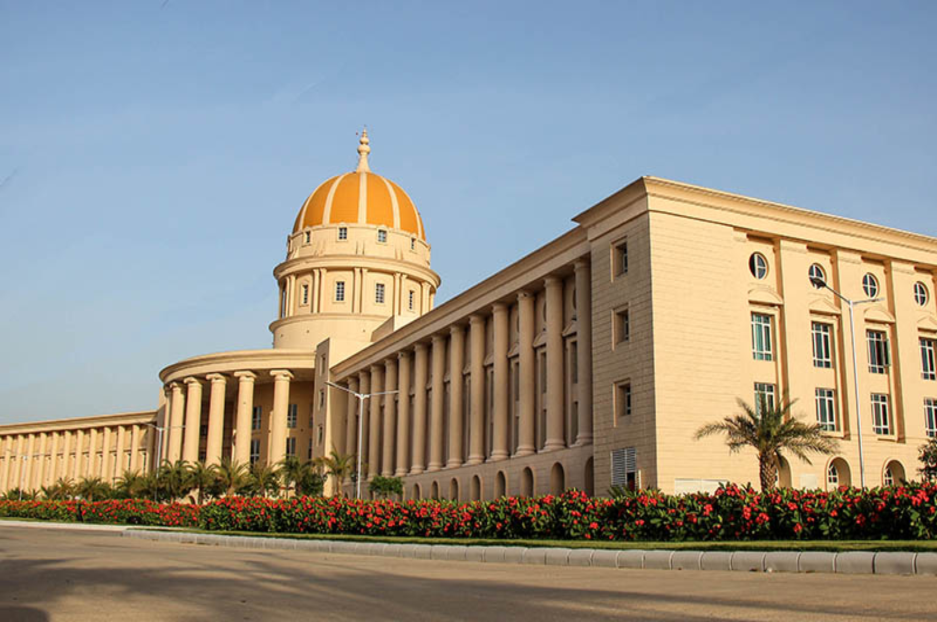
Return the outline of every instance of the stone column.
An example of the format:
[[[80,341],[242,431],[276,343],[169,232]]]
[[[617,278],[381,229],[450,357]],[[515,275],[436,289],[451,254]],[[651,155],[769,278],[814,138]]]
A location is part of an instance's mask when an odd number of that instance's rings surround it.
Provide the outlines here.
[[[124,470],[128,468],[124,459],[125,453],[126,427],[127,426],[121,425],[117,427],[116,442],[116,451],[113,472],[113,477],[116,478],[122,474]]]
[[[234,437],[234,460],[239,464],[248,465],[250,461],[250,449],[252,434],[252,416],[254,404],[254,388],[257,375],[250,371],[238,371],[233,374],[238,380],[238,400],[236,414]]]
[[[208,374],[207,379],[211,381],[209,411],[208,430],[205,465],[220,465],[223,440],[224,412],[226,383],[226,377],[221,374]]]
[[[80,429],[76,431],[75,452],[75,457],[72,463],[69,475],[70,479],[77,480],[80,476],[82,467],[84,439],[84,431]]]
[[[274,388],[273,409],[270,416],[269,429],[270,430],[267,454],[267,466],[274,467],[282,461],[286,453],[287,423],[287,414],[289,403],[290,382],[293,378],[293,374],[287,370],[271,370],[270,375],[274,377]]]
[[[457,468],[463,465],[463,387],[464,343],[464,329],[462,325],[455,324],[450,327],[450,394],[449,417],[449,452],[447,468]]]
[[[353,393],[346,393],[347,399],[346,414],[345,455],[357,455],[357,420],[359,409],[358,399]],[[359,384],[358,379],[351,376],[348,380],[348,387],[351,391],[358,392]]]
[[[401,478],[408,473],[409,456],[410,406],[409,392],[411,372],[410,368],[411,360],[409,351],[400,351],[398,355],[398,388],[399,392],[398,411],[396,430],[396,466],[394,475]]]
[[[188,462],[196,462],[199,458],[199,449],[201,417],[203,382],[195,377],[188,377],[184,381],[188,389],[186,399],[185,422],[182,459]]]
[[[10,462],[12,458],[12,437],[6,436],[8,437],[0,437],[0,460],[2,460],[2,470],[0,470],[0,492],[5,492],[8,488],[7,484],[10,468]]]
[[[533,346],[535,331],[535,297],[531,293],[521,291],[518,296],[519,318],[519,388],[520,392],[519,407],[519,417],[518,448],[516,453],[518,457],[532,454],[536,452],[535,435],[535,418],[536,364]]]
[[[100,475],[97,456],[98,450],[98,428],[91,428],[89,432],[89,449],[88,462],[84,471],[78,475],[81,476],[94,477]]]
[[[412,457],[412,461],[410,473],[412,475],[423,473],[425,469],[425,445],[427,405],[426,400],[427,368],[427,345],[418,342],[415,346],[414,381],[415,394],[414,399],[414,409]]]
[[[166,456],[167,460],[174,463],[182,458],[182,447],[185,401],[185,396],[182,385],[176,381],[170,384],[171,399],[170,410],[170,415],[167,422],[168,450]]]
[[[38,490],[42,483],[42,478],[46,460],[45,453],[46,432],[36,434],[35,443],[35,447],[30,459],[33,463],[31,468],[29,481],[31,482],[30,489]]]
[[[397,396],[389,393],[384,396],[383,431],[381,458],[381,475],[388,477],[392,476],[394,472],[394,454],[396,421],[397,415],[396,410]],[[396,358],[391,358],[385,361],[385,391],[396,391],[398,371]]]
[[[137,472],[141,471],[139,449],[140,437],[140,425],[134,424],[131,428],[130,451],[130,467],[131,471]],[[145,466],[142,471],[146,471]]]
[[[577,367],[578,379],[577,384],[579,417],[578,434],[575,440],[576,445],[591,444],[593,439],[592,376],[592,326],[591,267],[587,259],[579,259],[575,263],[577,333]]]
[[[431,472],[440,470],[443,465],[443,450],[444,446],[443,429],[444,404],[445,390],[444,384],[445,366],[446,336],[436,335],[432,339],[432,391],[431,420],[429,428],[430,438],[430,459],[427,471]]]
[[[22,477],[22,472],[25,467],[23,457],[26,446],[26,438],[21,434],[16,437],[16,449],[11,455],[12,462],[11,465],[11,471],[9,475],[9,488],[21,488],[20,484]]]
[[[368,436],[367,473],[369,479],[380,473],[381,431],[381,406],[384,395],[374,395],[370,400],[370,414],[368,422]],[[370,391],[372,394],[383,392],[383,366],[373,364],[370,368],[371,380],[371,387]]]
[[[509,310],[507,305],[503,303],[496,303],[493,307],[493,350],[494,398],[494,432],[493,436],[491,461],[499,461],[508,458],[509,454],[508,442],[510,394],[509,362],[507,357],[509,346]]]
[[[547,388],[547,418],[545,452],[565,448],[564,429],[564,358],[562,333],[563,329],[563,282],[558,278],[552,276],[545,278],[546,296],[546,326]]]
[[[112,470],[113,466],[111,462],[112,428],[108,427],[104,427],[102,437],[102,458],[98,475],[106,482],[110,482],[113,476]]]
[[[480,464],[485,459],[485,430],[484,421],[485,397],[484,359],[485,339],[485,318],[480,315],[471,315],[470,320],[470,389],[471,393],[470,402],[470,431],[468,465]]]
[[[49,452],[51,456],[49,473],[45,476],[46,485],[53,484],[58,479],[60,470],[59,445],[59,439],[62,432],[52,432]]]
[[[70,477],[73,461],[70,456],[72,448],[71,446],[72,432],[67,430],[63,432],[63,450],[62,448],[63,458],[61,470],[61,477],[68,479]]]

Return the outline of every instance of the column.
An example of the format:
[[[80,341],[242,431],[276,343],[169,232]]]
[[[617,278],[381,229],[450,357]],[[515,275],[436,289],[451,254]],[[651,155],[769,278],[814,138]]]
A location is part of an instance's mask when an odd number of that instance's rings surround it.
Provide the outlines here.
[[[168,461],[174,463],[182,458],[182,445],[185,399],[182,384],[174,382],[169,385],[171,393],[171,400],[170,415],[166,424],[168,428],[168,450],[166,456]]]
[[[87,477],[94,477],[99,475],[99,469],[97,459],[98,436],[99,434],[97,428],[91,428],[89,431],[89,443],[88,460],[84,470],[78,476]]]
[[[575,261],[577,336],[577,364],[578,380],[577,384],[579,417],[578,434],[575,440],[576,445],[591,444],[593,440],[592,373],[592,319],[591,268],[589,261],[585,259]]]
[[[369,479],[380,473],[381,431],[381,419],[382,401],[385,396],[372,394],[383,392],[383,366],[373,364],[370,368],[371,378],[371,385],[370,414],[368,424],[368,435],[367,474]]]
[[[223,440],[224,411],[226,384],[226,377],[221,374],[208,374],[207,379],[211,381],[209,410],[208,431],[206,454],[206,465],[220,465]]]
[[[110,455],[112,440],[112,431],[110,427],[103,427],[102,452],[102,458],[98,475],[107,483],[112,477],[111,469],[112,467]]]
[[[518,296],[519,318],[519,388],[520,392],[519,407],[519,417],[518,448],[516,456],[524,456],[532,454],[536,451],[535,438],[535,414],[536,366],[533,345],[535,330],[535,297],[530,293],[521,291]]]
[[[430,438],[430,459],[427,471],[431,472],[440,470],[443,465],[443,448],[444,444],[443,433],[445,357],[446,337],[436,334],[432,339],[432,392],[431,419],[429,428]]]
[[[54,484],[59,477],[60,466],[59,449],[59,438],[62,432],[51,432],[51,444],[49,452],[51,455],[49,473],[45,476],[46,485]]]
[[[113,477],[115,478],[121,475],[128,468],[125,457],[126,426],[122,425],[117,427],[116,442],[116,453],[113,471]]]
[[[233,374],[238,380],[238,400],[235,419],[234,442],[234,461],[239,464],[246,465],[250,464],[250,449],[252,434],[252,421],[254,388],[257,375],[249,371],[238,371]]]
[[[383,431],[383,439],[381,457],[381,475],[388,477],[392,476],[394,472],[394,458],[397,396],[389,393],[384,396]],[[398,372],[396,359],[392,358],[385,361],[385,391],[389,392],[397,389]]]
[[[496,303],[493,307],[493,349],[494,397],[494,428],[491,461],[500,461],[509,457],[508,438],[510,391],[509,362],[507,357],[509,346],[509,310],[507,305],[503,303]]]
[[[146,434],[146,447],[147,447],[145,459],[143,463],[143,469],[144,473],[149,470],[156,471],[159,467],[160,463],[165,459],[165,454],[162,453],[162,440],[165,435],[153,427],[147,427]]]
[[[8,483],[8,489],[21,488],[20,482],[22,478],[21,474],[24,468],[23,454],[26,449],[26,441],[24,435],[21,434],[16,437],[16,449],[10,456],[12,460]]]
[[[36,444],[34,450],[31,455],[30,460],[32,463],[30,474],[30,489],[34,490],[38,490],[42,484],[42,478],[46,460],[45,455],[45,451],[46,433],[43,432],[36,435]]]
[[[196,462],[199,458],[199,448],[203,382],[195,377],[188,377],[184,381],[187,386],[184,435],[182,459],[188,462]]]
[[[346,415],[346,421],[345,446],[344,453],[347,455],[357,455],[357,429],[359,409],[358,399],[353,393],[346,393],[347,398]],[[358,380],[355,376],[348,379],[348,386],[349,390],[357,393],[359,386]]]
[[[71,457],[72,445],[72,432],[66,429],[63,433],[62,445],[63,443],[62,454],[63,454],[61,470],[61,477],[66,479],[70,478],[73,461]]]
[[[485,318],[480,315],[471,315],[470,320],[470,388],[471,392],[470,401],[470,444],[467,465],[474,465],[483,462],[485,457],[485,434],[484,423],[485,395],[484,360],[485,338]]]
[[[69,473],[69,477],[74,480],[76,480],[80,477],[83,457],[84,431],[80,429],[76,431],[75,452],[75,457],[71,466],[71,470]]]
[[[4,437],[0,437],[0,460],[2,460],[2,470],[0,470],[0,492],[5,492],[8,488],[7,484],[10,470],[10,462],[12,458],[12,448],[13,438],[9,436]]]
[[[550,276],[545,279],[546,293],[546,309],[547,405],[547,418],[545,452],[565,447],[564,430],[564,360],[562,331],[563,327],[563,284],[560,279]]]
[[[409,446],[410,416],[410,403],[409,392],[411,372],[410,368],[411,360],[409,351],[400,351],[398,355],[398,387],[399,393],[397,427],[396,432],[396,467],[394,475],[401,478],[407,474],[409,462],[408,450]]]
[[[134,472],[140,472],[141,470],[139,457],[140,429],[140,425],[134,424],[131,428],[130,453],[130,470]]]
[[[463,383],[464,347],[464,326],[456,324],[450,327],[450,394],[449,417],[449,452],[447,468],[457,468],[463,465]]]
[[[427,345],[418,342],[415,347],[414,380],[414,409],[412,459],[410,474],[414,475],[423,473],[425,469],[425,460],[426,416],[427,412],[426,395],[427,373]]]
[[[290,384],[293,374],[287,370],[271,370],[270,375],[274,377],[274,388],[273,409],[271,413],[269,427],[270,432],[268,444],[267,459],[267,466],[274,467],[283,460],[286,450],[287,427],[286,422],[289,403],[289,394]]]

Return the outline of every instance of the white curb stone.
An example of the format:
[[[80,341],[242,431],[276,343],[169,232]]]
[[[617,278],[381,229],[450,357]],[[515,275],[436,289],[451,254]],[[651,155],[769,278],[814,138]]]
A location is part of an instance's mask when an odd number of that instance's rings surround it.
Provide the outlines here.
[[[701,569],[706,570],[721,570],[726,571],[731,570],[731,563],[732,553],[719,551],[707,551],[702,553],[701,564]]]
[[[799,561],[801,554],[800,552],[790,552],[779,551],[775,552],[768,552],[765,556],[765,572],[799,572]]]
[[[545,558],[545,565],[564,566],[568,565],[569,556],[571,552],[571,550],[567,548],[552,548],[546,549]]]
[[[689,551],[681,550],[673,553],[671,559],[671,568],[675,570],[701,570],[701,564],[702,552],[698,551]]]
[[[816,572],[831,573],[835,571],[835,560],[836,554],[828,552],[802,552],[798,561],[798,572]]]
[[[645,552],[641,550],[625,550],[623,551],[619,551],[616,558],[616,564],[618,568],[639,569],[644,569]]]
[[[915,573],[919,575],[937,575],[937,553],[926,552],[924,553],[917,553],[915,561]]]
[[[592,566],[597,567],[601,567],[614,568],[618,567],[617,560],[619,552],[614,550],[597,550],[593,553],[592,562]]]
[[[645,552],[644,559],[644,569],[655,569],[668,570],[672,569],[671,561],[675,551],[665,550],[650,550]]]
[[[835,572],[845,574],[872,574],[874,569],[874,563],[875,553],[867,552],[851,551],[836,554],[835,567]]]
[[[874,558],[874,574],[888,574],[909,575],[914,573],[915,567],[915,553],[909,552],[877,552]]]
[[[765,568],[764,565],[766,553],[762,552],[746,551],[738,551],[732,553],[731,562],[731,568],[733,571],[758,572],[763,572]]]
[[[594,550],[590,549],[572,549],[568,557],[568,565],[572,566],[587,567],[592,566],[592,561]]]

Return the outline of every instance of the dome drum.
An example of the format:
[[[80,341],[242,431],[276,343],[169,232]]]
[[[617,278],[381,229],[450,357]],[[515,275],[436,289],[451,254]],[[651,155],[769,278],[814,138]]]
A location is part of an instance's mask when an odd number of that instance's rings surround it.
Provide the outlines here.
[[[309,257],[317,257],[341,255],[362,255],[394,259],[427,267],[430,263],[430,245],[424,240],[414,234],[377,225],[365,225],[344,222],[334,224],[313,226],[289,235],[287,250],[288,260]]]

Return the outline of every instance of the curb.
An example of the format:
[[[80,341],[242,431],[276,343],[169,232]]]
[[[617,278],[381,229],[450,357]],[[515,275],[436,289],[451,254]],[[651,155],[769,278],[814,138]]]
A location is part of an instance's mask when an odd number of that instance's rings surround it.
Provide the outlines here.
[[[432,560],[634,569],[739,571],[772,573],[777,572],[908,575],[937,575],[937,553],[890,552],[774,552],[752,551],[630,550],[507,547],[503,546],[484,546],[366,543],[335,540],[293,539],[286,538],[161,532],[130,528],[121,532],[120,536],[152,541],[272,550],[287,550]]]

